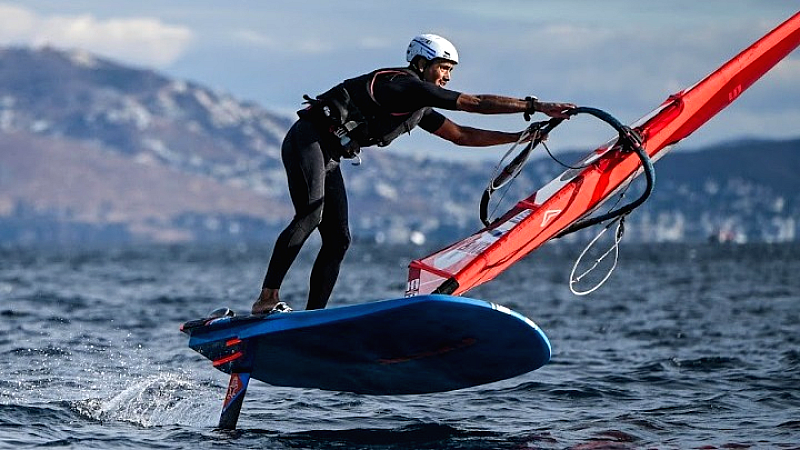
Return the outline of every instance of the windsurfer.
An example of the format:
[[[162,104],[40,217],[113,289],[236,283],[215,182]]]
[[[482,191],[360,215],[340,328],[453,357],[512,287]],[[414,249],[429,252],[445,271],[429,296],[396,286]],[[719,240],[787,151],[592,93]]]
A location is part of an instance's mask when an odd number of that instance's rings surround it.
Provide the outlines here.
[[[512,143],[520,139],[520,133],[480,129],[456,124],[432,108],[484,114],[543,113],[551,117],[568,118],[567,111],[576,105],[568,103],[541,102],[534,97],[520,99],[496,95],[474,95],[462,93],[445,88],[459,59],[455,47],[447,40],[434,34],[425,34],[414,37],[407,50],[408,67],[381,69],[345,81],[314,99],[306,97],[310,107],[298,112],[299,118],[290,129],[282,144],[282,159],[288,177],[289,191],[296,215],[277,239],[259,297],[252,307],[252,314],[263,314],[274,310],[285,311],[290,309],[279,297],[279,290],[284,278],[306,240],[315,229],[319,230],[322,244],[312,269],[306,309],[321,309],[325,307],[338,277],[339,268],[350,243],[346,192],[339,164],[341,158],[358,158],[362,147],[388,145],[393,139],[417,126],[456,145],[478,147]]]

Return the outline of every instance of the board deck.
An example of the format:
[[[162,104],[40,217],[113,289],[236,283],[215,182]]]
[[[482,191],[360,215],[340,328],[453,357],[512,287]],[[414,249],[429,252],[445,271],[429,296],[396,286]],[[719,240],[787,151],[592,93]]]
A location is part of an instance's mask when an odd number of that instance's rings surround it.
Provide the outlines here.
[[[276,386],[297,387],[380,395],[417,394],[455,390],[510,378],[535,370],[548,362],[551,355],[551,346],[545,334],[531,320],[506,308],[485,301],[441,295],[426,295],[311,311],[298,311],[257,316],[236,316],[187,322],[181,330],[190,335],[189,346],[211,360],[216,368],[226,373],[249,373],[250,377]]]

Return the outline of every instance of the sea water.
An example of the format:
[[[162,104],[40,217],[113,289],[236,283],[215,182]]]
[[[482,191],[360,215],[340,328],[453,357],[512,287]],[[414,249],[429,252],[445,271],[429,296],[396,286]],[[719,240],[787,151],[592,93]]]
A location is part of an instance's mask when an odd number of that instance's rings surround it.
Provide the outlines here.
[[[622,245],[618,267],[606,284],[586,297],[573,296],[568,287],[569,272],[581,248],[555,243],[526,258],[497,279],[470,292],[469,296],[503,304],[531,318],[546,332],[553,346],[553,361],[541,369],[513,379],[463,390],[429,395],[379,396],[274,387],[252,381],[236,432],[215,431],[228,377],[190,349],[178,326],[223,305],[246,312],[258,292],[270,251],[264,247],[158,246],[121,248],[0,251],[0,448],[180,449],[184,448],[359,449],[477,449],[800,448],[800,244],[715,245],[697,244]],[[383,247],[359,243],[349,253],[330,307],[403,296],[407,262],[433,249],[414,247]],[[296,308],[302,308],[314,249],[312,243],[293,267],[281,293]]]

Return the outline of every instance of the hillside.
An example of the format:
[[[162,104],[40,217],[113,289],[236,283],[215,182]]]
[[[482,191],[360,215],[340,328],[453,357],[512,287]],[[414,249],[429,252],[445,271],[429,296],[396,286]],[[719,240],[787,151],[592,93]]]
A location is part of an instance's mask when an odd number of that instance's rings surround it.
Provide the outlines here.
[[[279,155],[280,141],[294,118],[273,114],[263,108],[189,82],[170,79],[151,71],[127,67],[80,52],[10,48],[0,50],[0,243],[7,245],[72,244],[150,242],[270,242],[292,214]],[[799,200],[800,140],[781,142],[765,141],[736,142],[695,152],[673,152],[657,164],[658,180],[653,198],[629,219],[629,237],[645,241],[702,240],[714,235],[753,240],[795,240],[798,232]],[[477,203],[493,164],[445,162],[405,157],[367,148],[362,166],[343,165],[350,202],[353,234],[356,238],[405,243],[413,231],[435,241],[448,241],[478,228]],[[523,197],[564,170],[548,158],[532,160],[509,196]]]

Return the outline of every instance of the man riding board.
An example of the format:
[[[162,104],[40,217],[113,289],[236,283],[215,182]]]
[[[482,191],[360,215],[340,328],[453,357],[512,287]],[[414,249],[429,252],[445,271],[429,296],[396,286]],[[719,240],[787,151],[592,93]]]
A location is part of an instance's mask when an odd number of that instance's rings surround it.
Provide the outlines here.
[[[460,125],[448,119],[433,108],[482,114],[543,113],[551,117],[568,118],[567,111],[576,106],[570,103],[540,102],[534,96],[521,99],[496,95],[473,95],[446,89],[459,58],[455,47],[445,38],[432,34],[421,34],[412,40],[406,52],[407,67],[380,69],[345,81],[314,99],[306,97],[309,107],[298,112],[299,117],[287,134],[282,145],[282,159],[286,172],[295,216],[276,241],[260,295],[252,307],[253,314],[292,310],[280,300],[279,289],[288,271],[306,240],[315,229],[319,230],[322,244],[311,272],[307,309],[321,309],[326,306],[338,276],[340,266],[350,242],[346,193],[339,163],[342,158],[358,158],[362,147],[387,145],[401,134],[409,132],[417,126],[459,146],[482,147],[513,143],[520,139],[521,133],[487,130]]]

